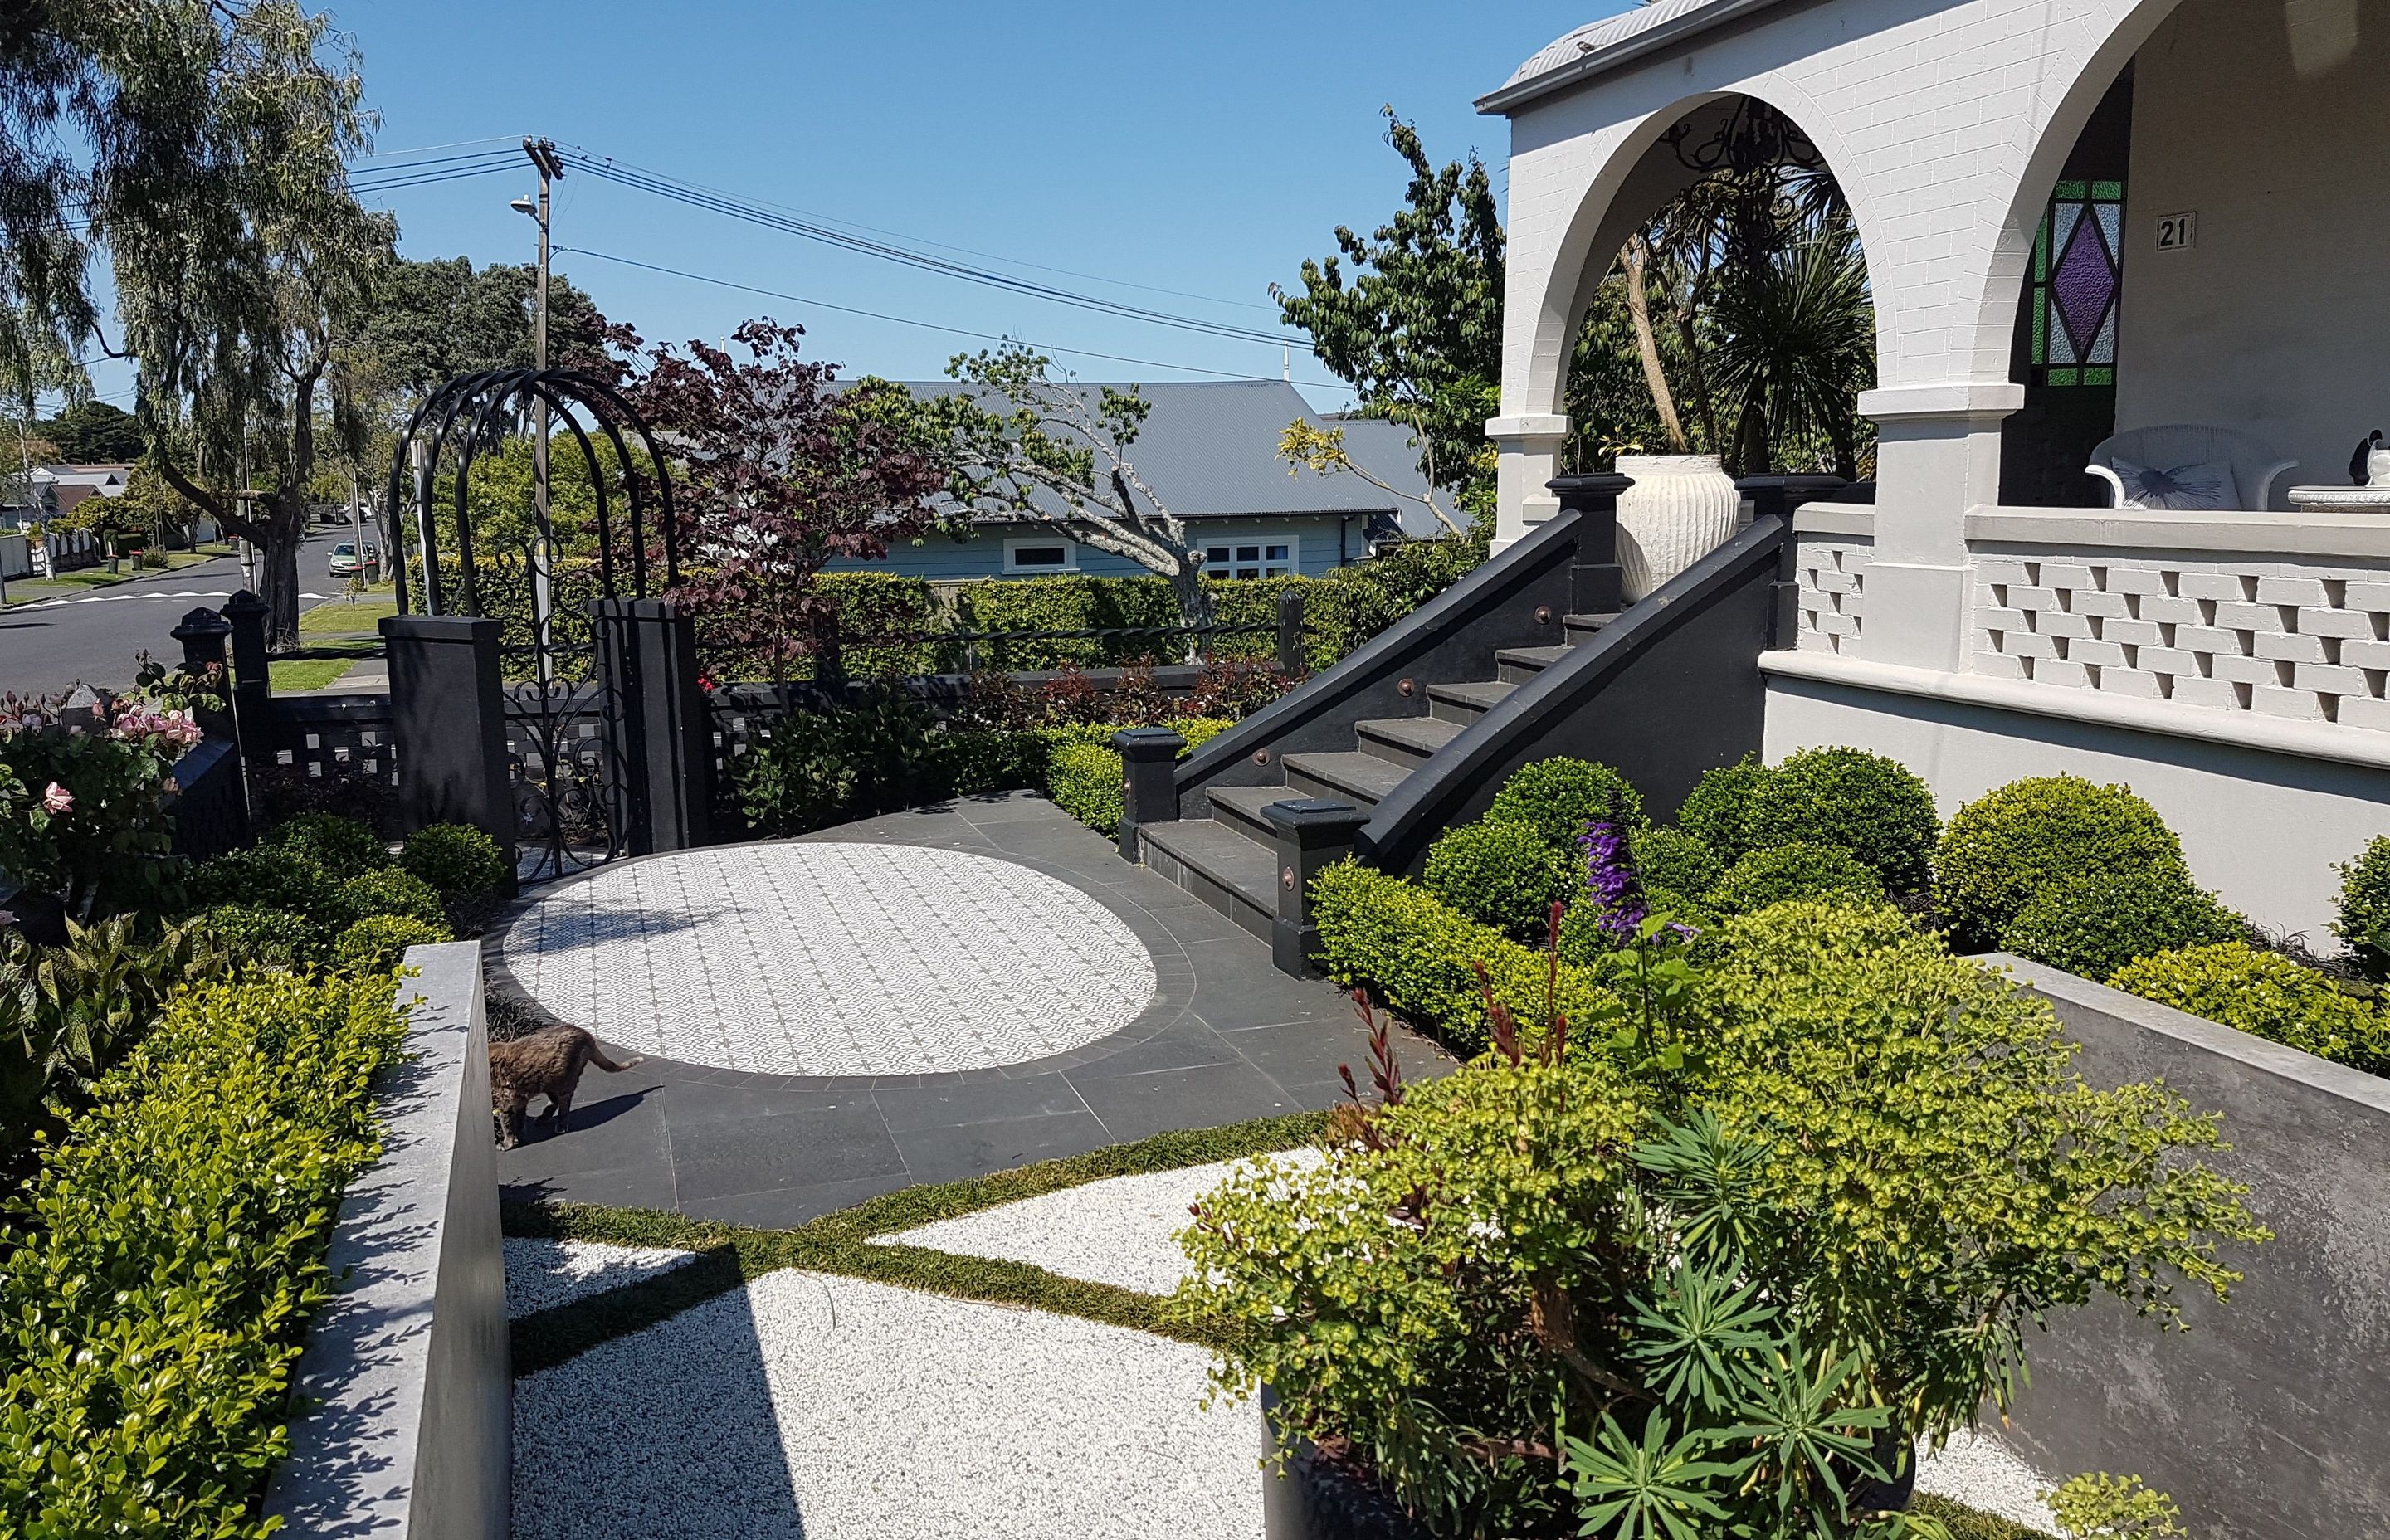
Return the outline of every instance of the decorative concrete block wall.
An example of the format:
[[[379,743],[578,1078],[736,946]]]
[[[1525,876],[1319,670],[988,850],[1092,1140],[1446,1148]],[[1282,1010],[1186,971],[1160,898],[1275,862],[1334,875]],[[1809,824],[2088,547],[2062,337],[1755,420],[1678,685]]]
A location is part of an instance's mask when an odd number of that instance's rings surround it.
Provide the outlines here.
[[[384,1158],[346,1194],[328,1255],[340,1291],[316,1320],[296,1378],[290,1454],[271,1480],[265,1511],[285,1521],[285,1540],[373,1536],[397,1540],[507,1540],[510,1531],[511,1375],[479,943],[464,942],[410,949],[406,961],[420,973],[401,985],[404,997],[418,997],[409,1020],[408,1058],[389,1073],[380,1091]]]
[[[2229,1149],[2212,1163],[2253,1187],[2247,1203],[2275,1238],[2226,1258],[2246,1276],[2223,1307],[2204,1296],[2181,1295],[2191,1332],[2166,1335],[2124,1308],[2101,1306],[2059,1320],[2049,1338],[2026,1344],[2033,1382],[2005,1439],[2042,1472],[2057,1479],[2085,1470],[2138,1473],[2181,1502],[2191,1532],[2205,1540],[2346,1540],[2390,1527],[2390,1466],[2383,1443],[2390,1410],[2390,1083],[2018,958],[1992,957],[2048,997],[2084,1052],[2078,1068],[2096,1085],[2160,1079],[2200,1110],[2220,1111]]]

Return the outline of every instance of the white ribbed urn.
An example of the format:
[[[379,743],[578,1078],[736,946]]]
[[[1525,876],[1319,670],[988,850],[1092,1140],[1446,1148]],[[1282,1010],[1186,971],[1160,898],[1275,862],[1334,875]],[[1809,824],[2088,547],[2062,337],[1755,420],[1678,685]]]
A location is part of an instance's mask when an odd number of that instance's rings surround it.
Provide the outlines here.
[[[1737,525],[1741,496],[1716,455],[1618,456],[1614,469],[1635,481],[1617,500],[1618,547],[1625,597],[1631,602],[1641,598],[1730,538]]]

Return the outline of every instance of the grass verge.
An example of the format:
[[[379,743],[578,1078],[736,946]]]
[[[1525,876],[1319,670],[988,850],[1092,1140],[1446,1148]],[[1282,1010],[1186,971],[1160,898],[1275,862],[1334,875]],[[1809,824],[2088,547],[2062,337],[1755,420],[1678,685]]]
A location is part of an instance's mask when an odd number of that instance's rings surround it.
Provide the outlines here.
[[[1195,1131],[1176,1132],[977,1178],[904,1188],[789,1230],[752,1229],[658,1211],[546,1203],[508,1204],[504,1214],[507,1234],[684,1249],[700,1253],[696,1261],[643,1282],[520,1318],[511,1326],[515,1374],[534,1374],[620,1336],[644,1328],[765,1273],[793,1267],[863,1278],[955,1297],[1018,1304],[1218,1347],[1222,1337],[1164,1318],[1162,1299],[1114,1287],[1066,1278],[1033,1265],[872,1242],[873,1238],[1110,1177],[1165,1171],[1295,1148],[1315,1141],[1327,1125],[1325,1113],[1307,1113]]]
[[[353,602],[343,597],[312,606],[301,614],[298,629],[304,634],[377,634],[379,620],[396,614],[395,599],[370,593]]]
[[[269,661],[269,687],[276,693],[305,692],[326,688],[340,679],[353,666],[354,660],[342,658],[304,658]]]

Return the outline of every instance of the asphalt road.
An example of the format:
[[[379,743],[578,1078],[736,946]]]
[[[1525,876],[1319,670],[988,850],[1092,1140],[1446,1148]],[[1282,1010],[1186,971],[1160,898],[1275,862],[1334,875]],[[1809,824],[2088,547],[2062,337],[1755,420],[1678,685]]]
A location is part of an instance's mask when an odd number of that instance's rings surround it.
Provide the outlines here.
[[[181,655],[170,634],[185,613],[195,607],[217,608],[241,585],[238,560],[227,557],[62,598],[0,610],[0,691],[31,694],[61,692],[80,682],[116,687],[131,685],[136,653],[145,649],[163,661]],[[341,594],[344,581],[329,578],[325,568],[332,546],[350,535],[345,528],[328,528],[309,535],[299,561],[302,609]]]

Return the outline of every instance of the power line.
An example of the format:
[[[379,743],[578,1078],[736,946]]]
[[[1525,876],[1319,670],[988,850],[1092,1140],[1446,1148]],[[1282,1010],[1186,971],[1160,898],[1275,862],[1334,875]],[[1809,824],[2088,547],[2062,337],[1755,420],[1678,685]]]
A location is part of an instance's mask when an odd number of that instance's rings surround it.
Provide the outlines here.
[[[1283,377],[1248,374],[1041,343],[843,305],[590,250],[559,246],[554,249],[559,254],[581,255],[675,277],[858,316],[989,341],[1017,344],[1042,352],[1091,358],[1237,380],[1279,382]],[[1290,380],[1293,384],[1330,390],[1349,390],[1351,386],[1336,381]]]

